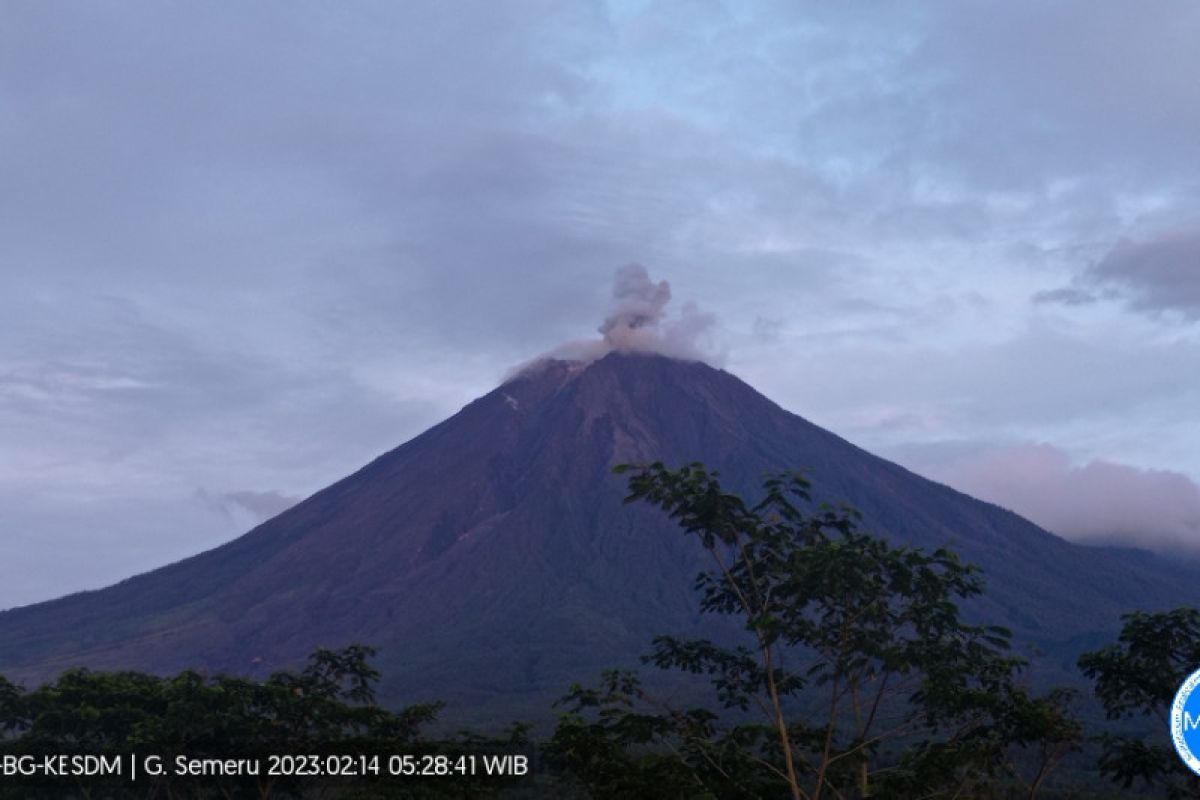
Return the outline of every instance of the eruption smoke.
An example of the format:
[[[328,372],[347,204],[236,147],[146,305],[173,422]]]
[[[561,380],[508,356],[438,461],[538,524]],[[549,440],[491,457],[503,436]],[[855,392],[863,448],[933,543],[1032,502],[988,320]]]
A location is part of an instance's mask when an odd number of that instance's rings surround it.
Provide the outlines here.
[[[617,303],[617,307],[613,314],[606,318],[598,330],[609,344],[616,349],[638,342],[647,333],[654,334],[664,315],[664,310],[671,298],[670,284],[664,280],[656,284],[651,281],[645,268],[635,263],[619,269],[614,279],[613,296]]]
[[[612,309],[598,329],[602,339],[581,340],[564,343],[544,355],[513,369],[509,378],[548,360],[560,360],[588,363],[615,351],[624,352],[653,353],[683,360],[717,363],[721,360],[708,346],[708,336],[716,321],[714,314],[701,311],[692,303],[685,304],[676,318],[668,318],[666,309],[671,299],[671,289],[668,281],[653,282],[645,267],[635,263],[618,268],[614,278]]]

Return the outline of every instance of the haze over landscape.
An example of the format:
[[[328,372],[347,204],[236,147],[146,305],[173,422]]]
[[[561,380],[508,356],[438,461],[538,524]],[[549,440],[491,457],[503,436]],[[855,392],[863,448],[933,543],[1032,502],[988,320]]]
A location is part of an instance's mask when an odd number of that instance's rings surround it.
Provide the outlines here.
[[[640,266],[620,273],[616,305],[585,360],[541,359],[447,419],[230,543],[104,589],[0,613],[0,673],[34,685],[70,666],[172,673],[185,669],[262,677],[298,662],[313,649],[367,642],[378,648],[382,696],[391,704],[446,700],[445,719],[480,725],[515,718],[545,721],[567,685],[611,667],[634,667],[652,639],[666,630],[722,640],[734,637],[737,627],[696,611],[695,576],[709,561],[665,514],[623,502],[628,488],[612,468],[628,462],[706,463],[739,495],[754,498],[767,471],[803,469],[817,501],[853,504],[872,533],[929,551],[946,546],[983,570],[989,591],[966,605],[969,616],[1013,629],[1017,651],[1031,658],[1030,681],[1080,685],[1075,661],[1084,648],[1111,639],[1119,616],[1130,608],[1157,611],[1200,602],[1196,567],[1136,551],[1071,545],[1015,515],[919,477],[787,412],[724,370],[654,352],[659,346],[681,347],[676,327],[659,328],[669,286],[649,281]]]
[[[31,2],[6,5],[0,39],[0,604],[4,609],[110,583],[228,541],[459,410],[541,354],[597,359],[614,348],[658,352],[722,366],[787,409],[924,475],[1004,506],[1073,541],[1129,543],[1188,555],[1200,549],[1200,372],[1200,97],[1200,9],[1191,4],[1031,3],[882,6],[639,2],[583,3],[169,5],[129,2],[60,6]]]

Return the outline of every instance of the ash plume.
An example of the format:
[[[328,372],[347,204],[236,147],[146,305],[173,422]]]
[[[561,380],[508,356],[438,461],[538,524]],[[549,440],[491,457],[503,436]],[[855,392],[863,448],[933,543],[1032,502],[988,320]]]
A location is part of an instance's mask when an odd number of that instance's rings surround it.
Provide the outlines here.
[[[685,303],[675,317],[668,316],[667,309],[672,297],[670,284],[667,280],[653,281],[644,266],[634,263],[619,268],[614,277],[611,309],[598,329],[601,338],[566,342],[545,354],[512,370],[509,378],[547,361],[558,360],[588,363],[615,351],[620,352],[654,353],[682,360],[699,361],[717,365],[723,360],[711,347],[709,335],[716,322],[716,315],[699,310],[694,303]]]
[[[664,280],[654,284],[645,268],[634,263],[619,269],[614,280],[613,295],[617,307],[598,329],[607,343],[615,349],[638,346],[649,336],[653,339],[664,316],[665,309],[671,298],[670,284]]]

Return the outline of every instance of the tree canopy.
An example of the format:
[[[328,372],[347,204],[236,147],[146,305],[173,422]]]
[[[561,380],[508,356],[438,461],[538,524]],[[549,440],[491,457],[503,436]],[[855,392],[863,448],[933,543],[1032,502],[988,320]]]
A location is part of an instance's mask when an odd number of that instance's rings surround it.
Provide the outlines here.
[[[654,788],[663,797],[749,797],[789,795],[794,798],[984,796],[993,784],[1025,784],[1032,794],[1079,736],[1065,711],[1067,693],[1035,698],[1017,679],[1024,662],[1011,653],[1008,630],[964,622],[957,603],[984,590],[978,571],[944,548],[931,552],[896,546],[859,530],[859,516],[849,507],[812,506],[807,481],[795,474],[771,475],[763,482],[763,498],[753,506],[721,486],[718,475],[695,463],[675,470],[656,463],[619,469],[630,474],[628,502],[646,501],[660,507],[710,554],[713,567],[697,577],[701,611],[737,619],[743,632],[742,643],[659,636],[645,662],[709,677],[718,707],[674,708],[651,696],[635,673],[608,672],[598,688],[573,687],[550,749],[596,797],[628,796]]]
[[[1169,706],[1182,680],[1200,665],[1200,610],[1126,613],[1117,642],[1081,656],[1078,663],[1113,726],[1086,743],[1068,688],[1037,694],[1024,683],[1025,662],[1013,653],[1008,630],[965,620],[959,605],[985,591],[980,572],[947,549],[926,550],[898,545],[860,529],[860,516],[850,507],[814,504],[805,478],[792,473],[767,476],[753,505],[722,486],[719,475],[696,463],[674,469],[655,463],[619,468],[628,478],[628,503],[651,503],[673,518],[710,561],[695,581],[698,611],[724,621],[705,639],[666,632],[650,641],[644,664],[687,676],[705,691],[668,700],[636,671],[607,671],[594,686],[574,685],[561,700],[558,724],[542,751],[543,773],[526,782],[474,773],[428,782],[386,774],[326,782],[301,774],[250,774],[200,781],[168,773],[130,783],[126,776],[73,779],[38,777],[0,782],[0,798],[319,797],[331,786],[336,797],[549,796],[607,798],[867,798],[1037,797],[1053,793],[1052,776],[1065,757],[1084,746],[1099,754],[1098,771],[1122,789],[1175,798],[1200,798],[1200,782],[1173,753],[1167,735]],[[185,671],[173,676],[68,669],[52,682],[28,691],[0,676],[0,758],[50,754],[184,754],[197,759],[292,754],[532,754],[527,726],[515,725],[499,735],[427,736],[441,702],[390,710],[377,704],[370,646],[316,650],[300,669],[278,671],[263,680]]]
[[[0,798],[65,797],[145,798],[234,797],[275,798],[323,797],[333,787],[339,797],[410,797],[479,796],[510,782],[476,774],[447,780],[421,780],[413,774],[395,775],[397,765],[377,762],[374,770],[361,769],[364,758],[417,757],[521,751],[526,743],[524,726],[516,726],[503,738],[475,736],[454,740],[431,740],[422,735],[443,704],[434,702],[391,711],[376,704],[374,687],[379,675],[368,661],[375,651],[360,644],[335,650],[317,649],[299,671],[277,671],[263,681],[223,675],[208,677],[189,670],[167,678],[135,672],[96,672],[84,669],[69,669],[54,681],[27,692],[0,677],[0,757],[63,755],[122,756],[154,754],[169,766],[180,754],[194,760],[255,759],[261,768],[256,774],[209,776],[180,775],[168,768],[159,776],[144,773],[135,781],[127,771],[120,775],[10,777],[0,783]],[[307,763],[272,776],[266,768],[272,754],[318,758],[325,769],[351,764],[358,776],[313,777]]]
[[[1095,693],[1110,720],[1135,720],[1148,717],[1154,721],[1157,735],[1129,732],[1104,732],[1098,738],[1103,750],[1098,765],[1102,773],[1125,788],[1151,790],[1171,798],[1200,798],[1200,779],[1182,763],[1166,736],[1169,726],[1169,711],[1175,694],[1188,675],[1200,667],[1200,609],[1179,608],[1171,611],[1152,613],[1138,611],[1122,615],[1123,624],[1117,642],[1081,656],[1078,663],[1085,675],[1094,680]]]

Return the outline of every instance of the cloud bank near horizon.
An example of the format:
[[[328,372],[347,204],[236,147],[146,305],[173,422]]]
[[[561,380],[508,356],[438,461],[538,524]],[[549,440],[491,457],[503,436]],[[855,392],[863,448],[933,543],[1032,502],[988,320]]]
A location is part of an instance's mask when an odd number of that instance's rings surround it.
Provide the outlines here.
[[[1066,452],[1052,445],[1027,443],[967,448],[964,452],[948,453],[929,448],[911,454],[903,460],[917,472],[963,492],[1011,510],[1066,539],[1083,543],[1128,545],[1158,551],[1183,551],[1200,555],[1200,486],[1186,475],[1170,470],[1146,469],[1099,459],[1076,465]]]

